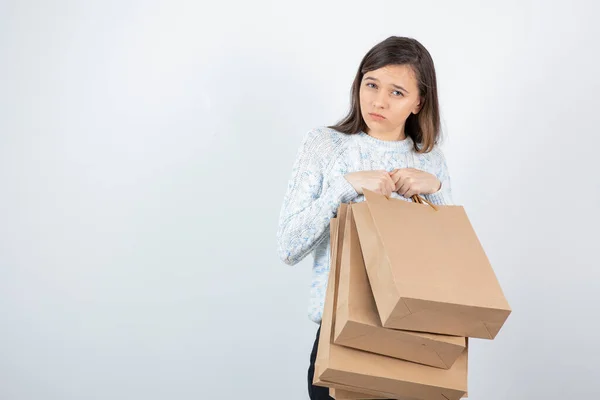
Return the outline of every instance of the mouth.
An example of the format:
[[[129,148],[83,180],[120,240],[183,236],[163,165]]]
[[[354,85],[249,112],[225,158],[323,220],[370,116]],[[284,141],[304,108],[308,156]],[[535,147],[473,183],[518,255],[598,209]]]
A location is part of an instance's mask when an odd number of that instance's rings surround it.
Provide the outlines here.
[[[385,117],[379,114],[375,113],[369,113],[369,114],[372,118],[377,120],[381,120],[385,119]]]

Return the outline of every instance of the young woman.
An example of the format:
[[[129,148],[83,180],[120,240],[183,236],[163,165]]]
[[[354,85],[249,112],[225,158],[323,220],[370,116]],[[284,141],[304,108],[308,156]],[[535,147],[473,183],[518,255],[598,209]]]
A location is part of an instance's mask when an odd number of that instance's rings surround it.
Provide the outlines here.
[[[278,249],[280,257],[286,264],[295,265],[311,252],[314,257],[309,313],[310,319],[319,325],[310,360],[308,375],[309,395],[311,399],[330,399],[327,388],[312,385],[319,334],[329,270],[329,221],[335,214],[340,203],[364,201],[363,188],[392,197],[410,201],[411,195],[420,194],[432,204],[452,204],[450,179],[444,155],[439,147],[440,121],[435,68],[429,52],[417,41],[411,38],[392,36],[373,47],[364,57],[360,64],[352,86],[352,100],[349,114],[336,125],[312,129],[304,137],[296,158],[281,211],[278,232]]]

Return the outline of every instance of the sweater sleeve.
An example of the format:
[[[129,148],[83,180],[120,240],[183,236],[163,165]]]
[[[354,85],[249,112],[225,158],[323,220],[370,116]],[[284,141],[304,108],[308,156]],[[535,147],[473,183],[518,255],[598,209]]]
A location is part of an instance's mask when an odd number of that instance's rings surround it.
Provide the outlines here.
[[[337,142],[329,134],[318,129],[313,129],[306,134],[298,151],[281,209],[277,234],[278,242],[278,253],[281,260],[289,265],[295,265],[308,255],[328,233],[330,219],[334,217],[340,204],[348,202],[358,196],[352,185],[342,176],[336,177],[328,187],[323,187],[325,171],[327,160],[331,160],[334,155]]]
[[[432,151],[432,160],[434,173],[441,182],[441,188],[436,192],[431,194],[423,195],[427,200],[437,205],[452,205],[453,203],[451,181],[445,156],[440,148],[437,148]]]

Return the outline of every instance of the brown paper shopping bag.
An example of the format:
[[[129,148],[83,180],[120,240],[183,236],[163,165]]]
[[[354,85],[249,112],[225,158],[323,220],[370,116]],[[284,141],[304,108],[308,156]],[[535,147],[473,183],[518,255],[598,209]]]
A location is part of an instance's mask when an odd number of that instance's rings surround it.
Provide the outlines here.
[[[339,279],[335,326],[334,343],[371,352],[445,369],[451,367],[455,361],[465,349],[466,339],[462,337],[423,333],[385,328],[381,324],[367,275],[354,220],[351,215],[348,219],[350,226],[346,229],[344,219],[337,221],[338,236],[343,238],[344,249],[347,255],[338,262],[339,270]],[[345,236],[345,232],[349,232],[349,237]]]
[[[371,395],[364,393],[357,393],[355,387],[337,383],[319,381],[315,373],[313,384],[330,387],[330,395],[334,398],[345,399],[349,400],[354,399],[384,399],[386,398],[371,393],[375,393],[368,390],[365,391],[372,394]],[[339,235],[339,220],[345,221],[347,205],[342,203],[338,209],[337,217],[332,218],[330,224],[330,255],[332,263],[336,263],[338,259],[338,242],[341,242],[343,235]],[[320,363],[316,360],[316,364]]]
[[[363,393],[356,392],[348,390],[331,388],[329,390],[329,395],[336,400],[373,400],[386,399],[385,397],[373,396]]]
[[[494,272],[462,206],[434,206],[390,198],[365,190],[365,201],[352,207],[370,283],[383,327],[434,333],[490,339],[495,338],[511,311]]]
[[[329,393],[331,397],[337,400],[368,400],[381,399],[385,399],[385,397],[373,396],[367,394],[349,390],[347,389],[338,389],[330,388],[330,393]],[[467,394],[465,393],[462,398],[468,398]]]
[[[332,260],[330,268],[324,311],[322,321],[313,381],[314,385],[344,389],[366,394],[395,399],[410,400],[419,399],[458,400],[467,392],[467,368],[468,346],[449,369],[441,369],[338,345],[333,342],[333,335],[336,305],[338,270],[337,260]],[[337,256],[347,257],[348,249],[344,244],[338,249]],[[345,229],[348,236],[349,226],[348,219],[352,214],[347,211]]]

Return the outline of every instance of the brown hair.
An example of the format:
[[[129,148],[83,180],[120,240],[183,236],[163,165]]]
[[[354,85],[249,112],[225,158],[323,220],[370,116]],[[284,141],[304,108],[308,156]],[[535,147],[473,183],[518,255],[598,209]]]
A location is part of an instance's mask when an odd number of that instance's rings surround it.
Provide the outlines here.
[[[367,126],[360,112],[360,102],[359,95],[361,82],[365,73],[390,65],[410,65],[414,71],[418,84],[422,105],[420,111],[416,114],[411,114],[407,119],[405,125],[405,134],[413,139],[415,150],[420,153],[425,153],[431,151],[440,138],[440,119],[436,75],[432,57],[425,47],[414,38],[391,36],[376,45],[365,55],[360,64],[351,89],[351,105],[348,115],[335,125],[328,127],[343,133],[354,134],[367,130]]]

